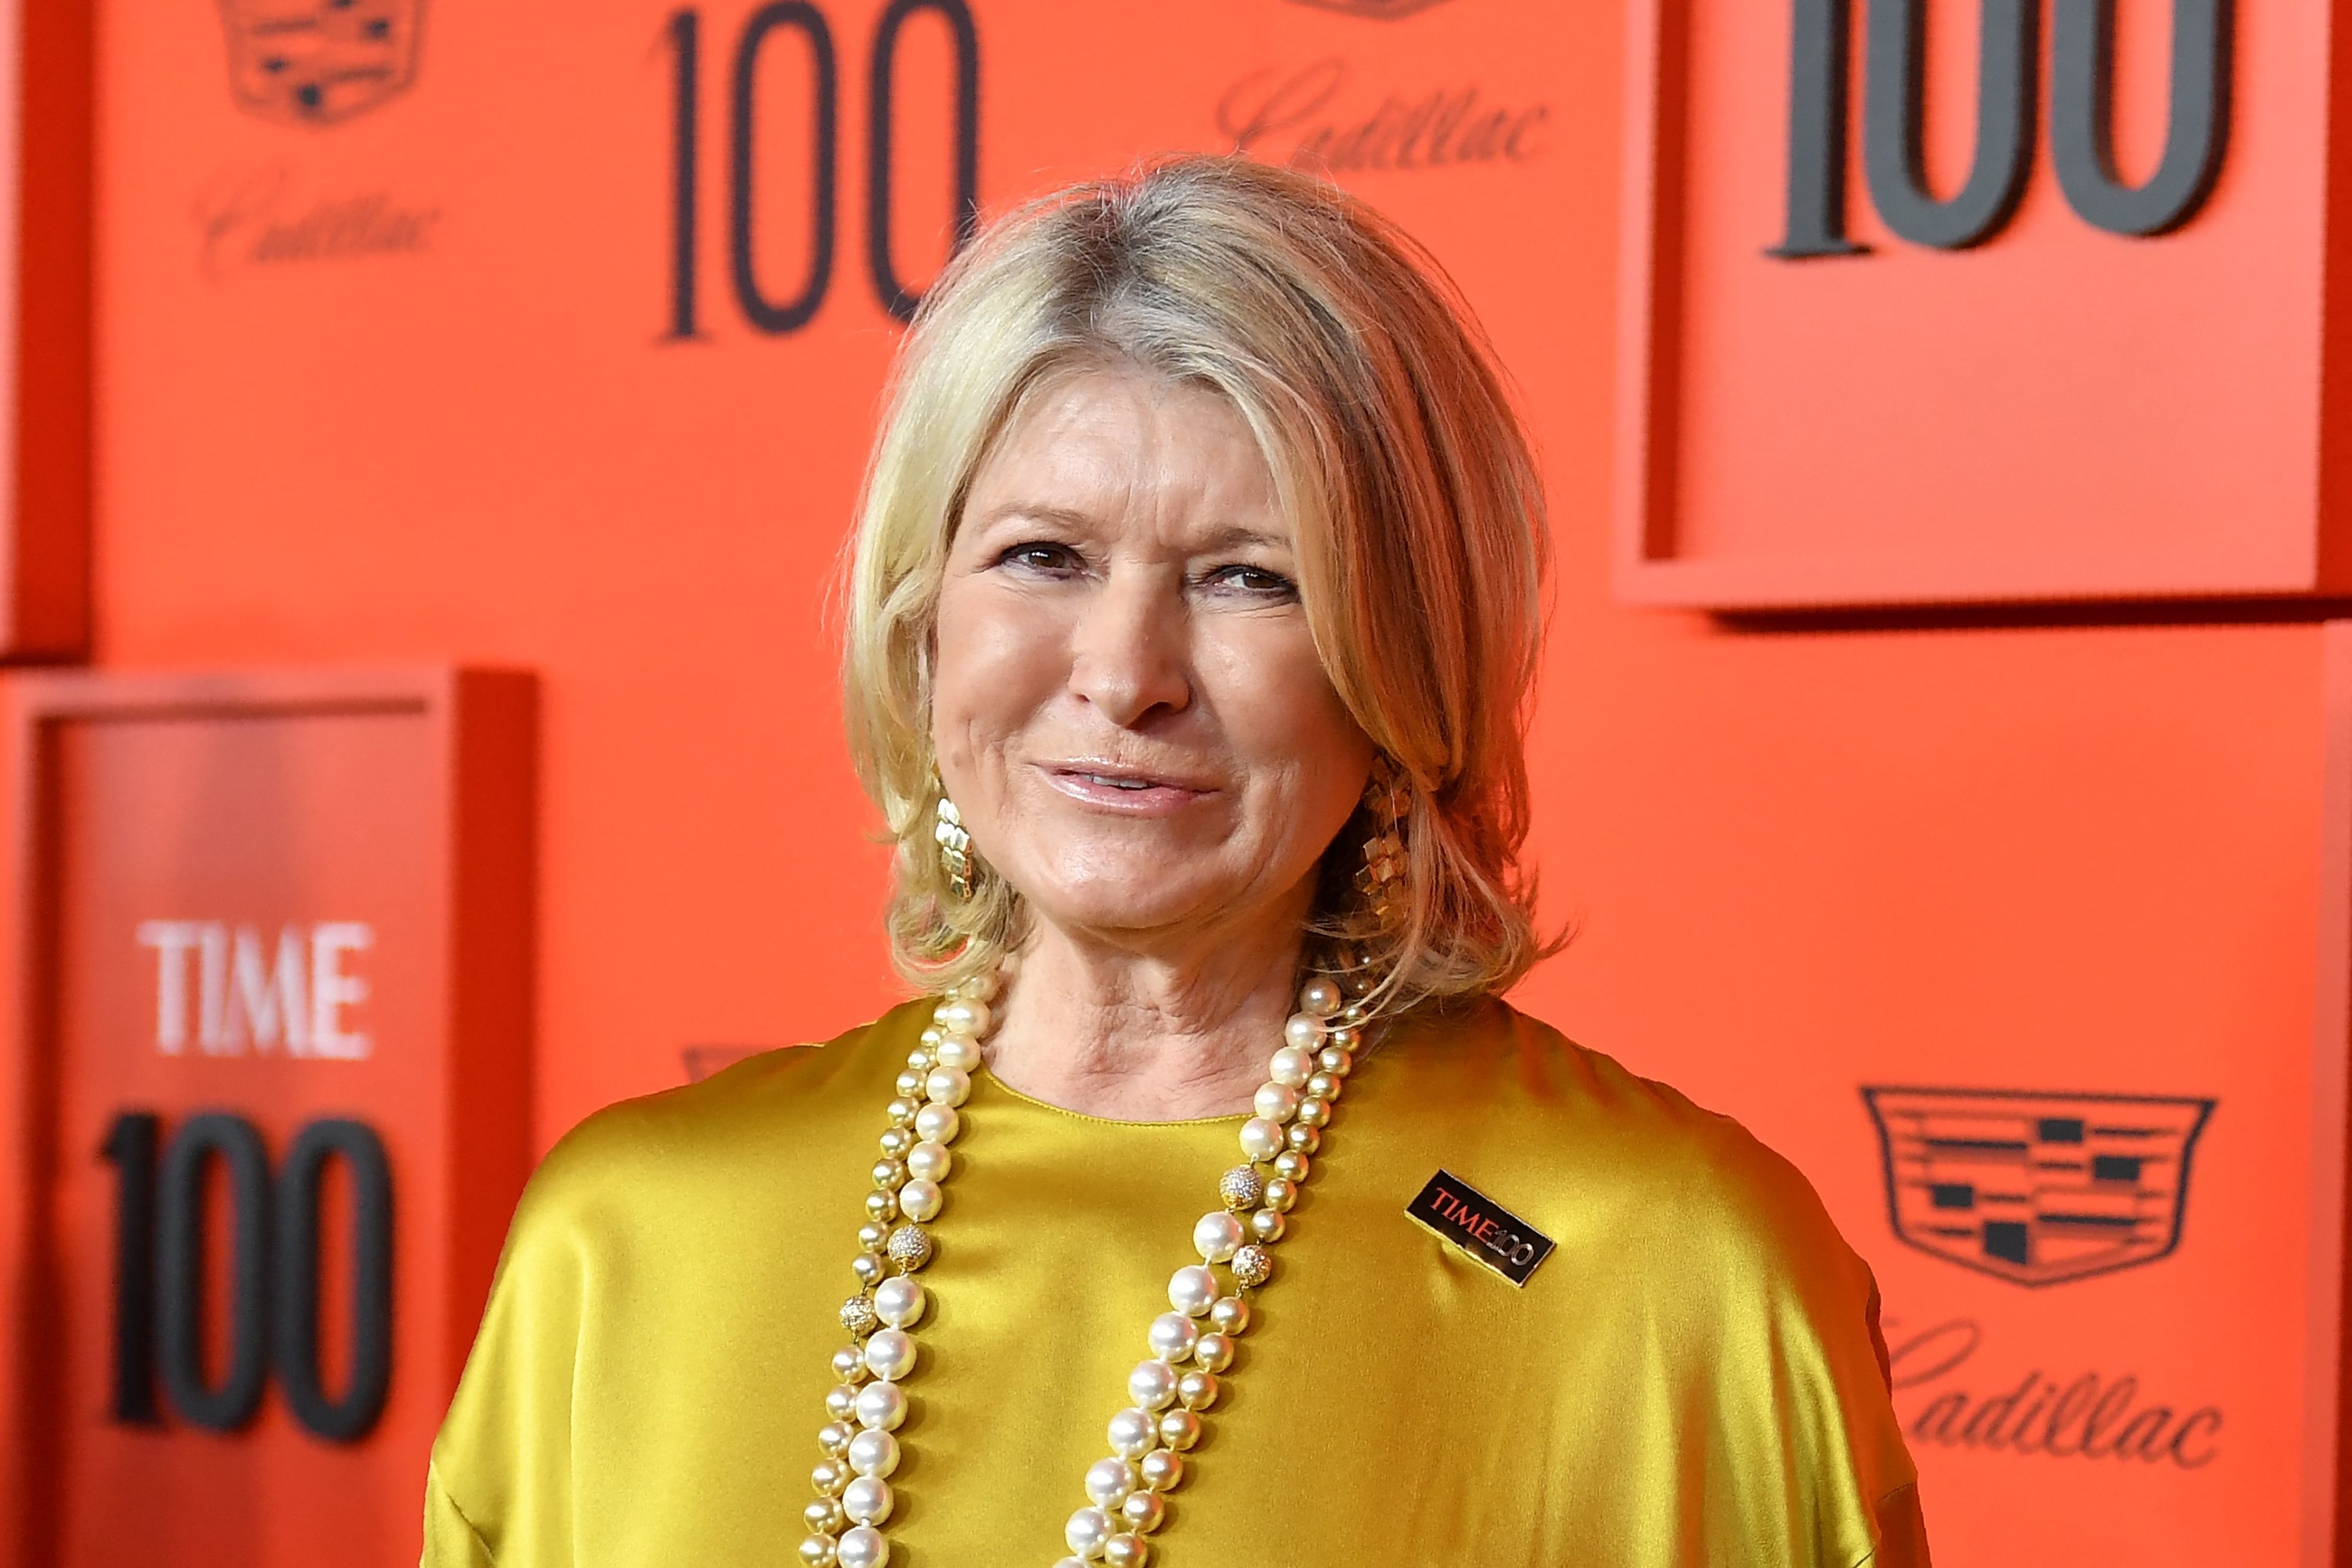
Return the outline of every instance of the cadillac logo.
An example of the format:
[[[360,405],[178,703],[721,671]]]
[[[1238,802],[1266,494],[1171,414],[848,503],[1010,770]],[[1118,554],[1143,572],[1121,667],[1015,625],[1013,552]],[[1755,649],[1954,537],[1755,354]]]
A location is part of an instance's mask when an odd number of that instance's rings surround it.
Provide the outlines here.
[[[2216,1102],[2208,1099],[1866,1086],[1862,1092],[1879,1131],[1892,1228],[1906,1244],[2023,1286],[2050,1285],[2153,1261],[2171,1252],[2180,1238],[2193,1147]]]
[[[327,125],[356,115],[389,100],[410,85],[415,77],[422,0],[219,0],[227,37],[232,90],[241,107],[268,118],[305,124]]]

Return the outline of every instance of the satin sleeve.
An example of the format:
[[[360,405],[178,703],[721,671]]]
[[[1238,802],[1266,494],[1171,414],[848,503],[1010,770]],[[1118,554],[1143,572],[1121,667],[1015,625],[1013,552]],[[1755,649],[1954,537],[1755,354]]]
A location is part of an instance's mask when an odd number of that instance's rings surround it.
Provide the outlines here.
[[[1932,1568],[1916,1482],[1902,1486],[1881,1500],[1875,1511],[1881,1538],[1874,1555],[1867,1560],[1870,1568]]]
[[[1712,1378],[1717,1458],[1706,1488],[1710,1563],[1719,1560],[1721,1543],[1741,1542],[1738,1563],[1783,1563],[1800,1568],[1930,1568],[1917,1482],[1894,1410],[1875,1281],[1865,1263],[1844,1242],[1805,1178],[1781,1158],[1741,1134],[1740,1180],[1717,1185],[1697,1224],[1710,1234],[1702,1251],[1714,1278],[1706,1283],[1717,1353],[1689,1358],[1693,1373]]]
[[[421,1562],[427,1568],[495,1568],[495,1561],[480,1536],[449,1496],[436,1471],[428,1469],[424,1523],[424,1545]]]
[[[576,1134],[551,1154],[535,1173],[517,1208],[479,1329],[453,1402],[434,1445],[426,1491],[422,1568],[572,1568],[572,1393],[590,1270],[575,1186],[566,1172],[579,1158]]]

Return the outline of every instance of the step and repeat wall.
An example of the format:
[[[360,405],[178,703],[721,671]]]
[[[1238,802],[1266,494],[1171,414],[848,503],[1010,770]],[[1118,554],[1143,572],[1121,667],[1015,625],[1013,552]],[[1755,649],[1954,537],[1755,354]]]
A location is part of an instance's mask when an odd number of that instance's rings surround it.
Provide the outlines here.
[[[835,698],[836,577],[880,386],[905,320],[973,214],[1165,149],[1223,149],[1325,170],[1428,242],[1482,314],[1540,443],[1558,530],[1550,649],[1533,741],[1545,907],[1578,936],[1516,998],[1581,1040],[1739,1118],[1801,1165],[1880,1280],[1894,1379],[1940,1563],[2337,1562],[2348,1015],[2352,1010],[2352,629],[2326,619],[2352,587],[2341,302],[2347,49],[2325,6],[1854,0],[1202,0],[1176,11],[1028,0],[220,1],[100,5],[89,35],[9,11],[18,79],[6,571],[7,653],[89,667],[8,675],[1,1254],[0,1565],[411,1563],[425,1458],[527,1164],[590,1110],[866,1019],[896,998],[879,926],[886,863],[847,767]]]

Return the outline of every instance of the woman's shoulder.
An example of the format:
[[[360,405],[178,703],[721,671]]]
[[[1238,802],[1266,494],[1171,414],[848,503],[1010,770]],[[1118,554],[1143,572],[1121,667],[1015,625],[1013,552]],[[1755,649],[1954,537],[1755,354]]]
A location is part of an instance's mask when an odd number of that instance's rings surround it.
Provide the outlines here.
[[[1836,1542],[1835,1561],[1854,1562],[1876,1549],[1888,1563],[1918,1562],[1916,1478],[1893,1412],[1875,1282],[1799,1168],[1738,1122],[1519,1011],[1497,1004],[1457,1037],[1462,1060],[1491,1082],[1490,1115],[1515,1131],[1494,1141],[1495,1152],[1555,1221],[1564,1265],[1584,1288],[1555,1296],[1580,1324],[1615,1321],[1629,1345],[1681,1347],[1663,1364],[1705,1409],[1713,1437],[1736,1454],[1795,1455],[1810,1497],[1795,1521],[1777,1469],[1759,1487],[1732,1466],[1705,1505],[1731,1534],[1798,1527],[1787,1561],[1812,1561],[1806,1541]]]
[[[614,1103],[592,1113],[561,1137],[535,1170],[516,1214],[515,1234],[639,1217],[653,1218],[723,1194],[741,1192],[745,1181],[772,1176],[779,1164],[796,1165],[845,1139],[870,1142],[874,1115],[886,1099],[908,1042],[920,1027],[920,1007],[910,1002],[824,1041],[761,1051],[702,1081]]]
[[[1465,1155],[1521,1191],[1542,1194],[1554,1212],[1572,1207],[1582,1224],[1612,1231],[1622,1246],[1746,1276],[1801,1274],[1845,1291],[1869,1291],[1868,1271],[1841,1237],[1810,1183],[1795,1166],[1730,1116],[1706,1108],[1669,1084],[1641,1075],[1604,1052],[1578,1043],[1539,1019],[1497,1000],[1432,1019],[1422,1049],[1413,1052],[1418,1104],[1457,1106],[1455,1115],[1437,1117],[1436,1135],[1456,1137]],[[1454,1173],[1477,1186],[1471,1170]]]

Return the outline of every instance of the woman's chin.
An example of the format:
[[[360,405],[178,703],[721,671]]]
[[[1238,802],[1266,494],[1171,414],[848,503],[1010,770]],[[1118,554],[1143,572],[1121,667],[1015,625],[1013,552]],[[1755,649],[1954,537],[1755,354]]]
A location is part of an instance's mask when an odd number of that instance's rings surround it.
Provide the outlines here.
[[[1089,934],[1118,938],[1147,937],[1157,933],[1175,934],[1213,922],[1232,908],[1231,890],[1165,886],[1165,864],[1150,873],[1129,873],[1119,882],[1109,881],[1080,887],[1064,886],[1028,895],[1026,901],[1041,924],[1075,935]]]

